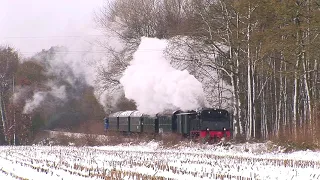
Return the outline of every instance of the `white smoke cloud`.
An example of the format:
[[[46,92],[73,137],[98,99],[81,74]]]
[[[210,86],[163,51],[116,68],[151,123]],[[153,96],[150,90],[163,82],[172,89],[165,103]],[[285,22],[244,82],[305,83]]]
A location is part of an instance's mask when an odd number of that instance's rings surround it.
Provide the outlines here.
[[[49,91],[36,91],[31,99],[27,99],[25,105],[23,109],[23,113],[25,114],[29,114],[31,113],[40,106],[42,102],[46,99],[48,95],[50,95],[56,98],[61,100],[61,101],[65,102],[67,99],[66,87],[64,85],[62,86],[58,86],[51,81],[46,84],[52,89]],[[29,90],[26,88],[20,88],[19,91],[16,92],[14,96],[13,102],[16,103],[16,102],[21,100],[23,98],[22,96]]]
[[[30,99],[26,101],[26,105],[24,106],[23,113],[25,114],[29,114],[35,109],[40,106],[41,102],[44,101],[44,100],[48,93],[46,92],[37,92],[33,95],[32,99]]]
[[[15,87],[15,93],[13,94],[12,101],[14,104],[18,104],[27,94],[30,89],[28,88],[23,87],[19,86]]]
[[[201,83],[193,76],[189,74],[186,70],[182,71],[174,69],[166,58],[164,54],[168,41],[166,40],[161,40],[153,38],[149,38],[143,37],[137,51],[135,53],[129,67],[125,71],[120,81],[124,88],[125,95],[128,99],[132,99],[136,102],[138,110],[147,114],[155,114],[170,109],[192,110],[201,107],[204,102],[204,92]]]
[[[58,86],[54,85],[52,86],[51,87],[51,91],[49,93],[53,96],[61,100],[66,101],[67,99],[66,87],[64,86]]]
[[[103,61],[97,56],[101,56],[101,54],[90,53],[92,48],[94,52],[96,47],[89,45],[84,45],[80,43],[74,45],[78,47],[78,49],[82,49],[83,53],[74,53],[68,50],[68,48],[59,46],[55,46],[51,48],[45,52],[40,53],[29,59],[24,59],[24,61],[30,60],[43,65],[47,68],[45,72],[47,76],[57,77],[53,79],[46,83],[46,86],[52,89],[47,93],[65,102],[68,100],[65,86],[61,86],[61,81],[66,81],[74,88],[78,88],[84,85],[95,87],[96,83],[95,79],[98,75],[96,69],[98,65],[104,65],[99,61]],[[40,99],[45,99],[47,95],[46,93],[38,93],[37,96],[45,96],[41,98],[34,99],[34,97],[28,101],[25,105],[29,112],[31,112],[41,104],[32,101]],[[20,88],[15,94],[13,100],[16,101],[21,95],[19,94],[26,92],[25,88]],[[95,96],[101,102],[104,97]]]
[[[0,28],[0,44],[4,44],[9,45],[18,50],[23,57],[32,57],[43,49],[47,50],[53,46],[62,46],[68,49],[62,49],[50,63],[50,68],[48,73],[55,74],[61,74],[66,75],[65,78],[72,86],[75,81],[73,77],[67,75],[64,71],[66,66],[70,67],[73,73],[77,78],[81,77],[88,85],[93,86],[95,82],[97,61],[102,61],[104,58],[103,48],[99,47],[95,42],[106,39],[101,32],[101,29],[97,29],[94,19],[94,12],[99,11],[102,6],[105,5],[105,0],[88,0],[72,1],[58,0],[52,1],[34,0],[26,2],[25,0],[6,0],[1,1],[0,12],[0,26],[6,28]],[[21,92],[16,92],[15,101],[21,93],[24,91],[22,87]],[[23,15],[23,21],[28,23],[20,23]],[[57,85],[53,85],[52,88]]]
[[[0,27],[5,27],[0,29],[1,38],[0,39],[0,44],[4,44],[12,46],[20,52],[23,57],[32,57],[43,49],[47,50],[53,46],[59,46],[66,47],[66,49],[62,49],[50,63],[50,68],[48,73],[55,74],[61,74],[66,75],[65,79],[74,87],[75,78],[67,75],[64,70],[66,66],[71,68],[76,78],[80,77],[89,85],[95,87],[95,92],[97,99],[105,106],[105,100],[106,96],[109,92],[105,91],[101,94],[96,92],[102,90],[97,88],[103,82],[96,82],[97,70],[97,66],[106,66],[107,55],[105,46],[109,45],[113,48],[122,45],[111,31],[108,35],[99,28],[94,20],[94,15],[106,4],[105,0],[88,0],[72,1],[58,0],[52,1],[34,0],[26,2],[25,0],[5,0],[1,1],[0,12]],[[21,16],[26,23],[21,23]]]

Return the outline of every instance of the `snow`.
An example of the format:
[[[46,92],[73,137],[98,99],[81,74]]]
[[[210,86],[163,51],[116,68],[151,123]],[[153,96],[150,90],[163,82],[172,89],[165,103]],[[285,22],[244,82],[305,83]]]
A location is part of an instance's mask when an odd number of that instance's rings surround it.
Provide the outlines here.
[[[275,147],[270,143],[263,143],[231,145],[227,146],[217,145],[207,145],[191,143],[183,143],[175,147],[166,147],[159,143],[151,141],[151,142],[134,145],[129,143],[115,146],[83,147],[63,146],[4,146],[0,147],[0,179],[13,179],[17,178],[38,179],[103,179],[107,177],[113,179],[117,178],[122,179],[150,179],[153,177],[179,179],[279,179],[320,179],[320,152],[306,151],[299,151],[291,153],[283,153],[281,147]]]

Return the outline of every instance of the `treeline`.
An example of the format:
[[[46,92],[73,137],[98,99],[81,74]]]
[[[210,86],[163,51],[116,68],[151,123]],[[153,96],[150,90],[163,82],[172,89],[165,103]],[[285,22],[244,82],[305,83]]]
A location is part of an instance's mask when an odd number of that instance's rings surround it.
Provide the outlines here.
[[[218,88],[221,93],[215,94],[211,98],[219,97],[213,104],[218,107],[225,101],[230,102],[234,117],[235,135],[250,139],[265,139],[286,136],[296,140],[305,137],[311,141],[316,142],[320,135],[320,119],[318,118],[320,91],[319,77],[320,39],[320,3],[316,0],[198,0],[113,0],[96,14],[96,23],[107,32],[112,31],[125,45],[123,49],[117,51],[110,47],[106,47],[113,55],[109,62],[109,67],[101,71],[101,76],[106,82],[106,88],[119,88],[119,76],[127,65],[142,36],[170,39],[171,47],[167,53],[173,57],[173,64],[180,68],[186,68],[205,84],[206,88],[216,91]],[[227,90],[222,87],[217,87],[217,78],[228,84]],[[228,91],[233,95],[227,98],[222,91]],[[213,94],[207,91],[208,95]]]
[[[82,124],[89,121],[99,121],[100,125],[104,116],[103,108],[98,102],[95,96],[93,87],[87,85],[84,81],[82,77],[76,76],[67,64],[63,64],[64,58],[59,52],[61,47],[53,47],[48,50],[44,50],[29,58],[21,57],[18,52],[9,47],[0,47],[0,113],[1,117],[0,130],[0,144],[29,144],[38,131],[42,129],[54,129],[73,130],[77,128]]]

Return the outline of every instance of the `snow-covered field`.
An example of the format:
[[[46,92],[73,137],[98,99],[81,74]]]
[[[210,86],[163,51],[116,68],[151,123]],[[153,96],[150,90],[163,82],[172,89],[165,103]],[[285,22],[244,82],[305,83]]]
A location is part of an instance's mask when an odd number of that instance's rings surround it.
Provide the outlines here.
[[[87,147],[39,146],[6,146],[0,147],[0,179],[47,179],[146,179],[240,179],[297,179],[301,180],[312,179],[320,179],[320,152],[303,151],[286,154],[287,153],[281,153],[281,149],[268,143],[258,144],[248,144],[225,146],[203,145],[189,143],[175,147],[169,148],[165,148],[156,142],[150,142],[137,145],[126,144],[115,146]]]

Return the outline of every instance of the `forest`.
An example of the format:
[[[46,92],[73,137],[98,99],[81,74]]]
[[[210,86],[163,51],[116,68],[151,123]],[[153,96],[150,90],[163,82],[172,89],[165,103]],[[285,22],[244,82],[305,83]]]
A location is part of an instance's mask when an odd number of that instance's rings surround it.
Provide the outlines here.
[[[4,46],[0,48],[0,90],[1,142],[13,143],[16,137],[22,144],[26,142],[39,130],[45,128],[66,128],[75,122],[83,122],[92,120],[101,122],[106,113],[117,110],[128,110],[136,108],[133,101],[125,99],[123,94],[117,99],[113,98],[116,93],[123,91],[119,79],[131,60],[133,54],[137,48],[142,37],[151,37],[169,40],[170,44],[166,51],[174,67],[181,70],[186,69],[203,84],[209,106],[228,109],[233,115],[235,137],[250,140],[284,139],[299,142],[319,143],[320,131],[319,103],[320,93],[319,61],[320,55],[320,0],[116,0],[108,2],[95,13],[94,20],[99,29],[107,36],[114,36],[122,44],[121,48],[115,48],[110,42],[95,42],[104,48],[108,65],[97,68],[98,75],[95,80],[96,86],[92,86],[83,82],[81,77],[75,76],[68,68],[59,72],[50,71],[53,62],[59,55],[60,47],[53,47],[38,53],[29,59],[22,58],[13,48]],[[35,109],[30,99],[45,97],[45,101]],[[96,97],[99,93],[106,96],[102,103]],[[66,118],[70,121],[58,121]],[[63,89],[65,93],[57,93]]]

